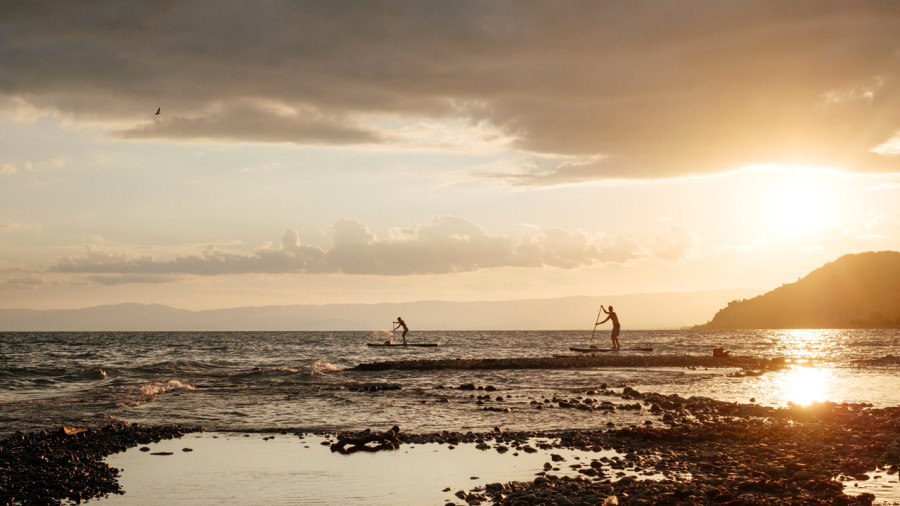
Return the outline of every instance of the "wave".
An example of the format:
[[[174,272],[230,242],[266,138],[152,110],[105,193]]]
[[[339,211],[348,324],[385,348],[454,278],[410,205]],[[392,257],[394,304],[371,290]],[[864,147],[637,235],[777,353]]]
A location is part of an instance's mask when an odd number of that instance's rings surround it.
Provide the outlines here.
[[[68,369],[55,367],[39,367],[13,367],[0,371],[0,377],[17,377],[21,378],[40,377],[56,377],[64,375],[70,371]]]
[[[304,366],[305,371],[311,374],[323,374],[327,372],[330,372],[342,370],[342,368],[338,366],[323,360],[316,360]]]
[[[108,376],[107,372],[100,366],[85,368],[81,367],[71,368],[39,367],[11,368],[0,372],[0,380],[4,380],[0,385],[0,387],[7,387],[17,384],[32,384],[37,385],[66,384],[85,381],[103,380]]]
[[[67,382],[87,381],[102,380],[108,378],[108,372],[99,366],[95,366],[85,369],[77,369],[59,377]]]
[[[305,375],[313,375],[324,374],[329,372],[342,370],[344,368],[323,360],[314,360],[307,363],[295,366],[280,366],[254,367],[250,369],[242,369],[226,371],[219,371],[187,372],[183,373],[188,376],[231,378],[251,376],[269,376],[292,375],[298,374]]]
[[[140,384],[125,385],[110,387],[108,392],[116,406],[124,406],[131,407],[141,405],[156,400],[159,395],[165,393],[175,391],[193,391],[198,389],[192,385],[178,380],[167,380],[163,381],[156,381]]]
[[[105,379],[108,375],[106,371],[99,367],[94,367],[85,372],[84,375],[89,379]]]
[[[283,364],[241,368],[239,364],[216,361],[176,360],[128,367],[109,365],[77,366],[65,368],[44,366],[32,367],[16,367],[0,371],[0,389],[12,389],[36,387],[48,387],[52,385],[71,385],[94,382],[104,382],[115,378],[119,382],[131,380],[152,379],[162,375],[178,379],[207,378],[273,377],[297,375],[318,375],[341,370],[341,367],[324,360],[311,360],[304,363],[287,365]]]

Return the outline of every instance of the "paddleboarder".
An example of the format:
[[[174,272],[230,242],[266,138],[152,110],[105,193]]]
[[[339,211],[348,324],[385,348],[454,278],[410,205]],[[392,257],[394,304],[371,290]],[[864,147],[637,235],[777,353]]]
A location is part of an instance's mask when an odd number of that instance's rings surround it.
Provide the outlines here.
[[[403,340],[403,344],[407,344],[406,337],[405,337],[408,332],[408,328],[406,324],[401,317],[398,316],[396,322],[392,322],[396,324],[393,330],[397,330],[402,327],[403,330],[402,335]]]
[[[608,310],[601,304],[601,309],[604,313],[608,315],[607,318],[602,321],[597,323],[596,325],[599,325],[609,320],[612,320],[613,326],[611,335],[612,345],[613,349],[620,349],[620,344],[618,338],[620,331],[620,326],[619,321],[617,315],[614,311],[613,306],[610,306]]]

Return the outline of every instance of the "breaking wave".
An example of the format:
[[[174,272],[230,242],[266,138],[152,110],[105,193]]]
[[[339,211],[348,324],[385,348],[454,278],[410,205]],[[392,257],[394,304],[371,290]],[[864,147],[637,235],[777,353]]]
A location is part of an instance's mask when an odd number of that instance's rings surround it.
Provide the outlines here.
[[[111,387],[111,394],[117,406],[136,406],[154,401],[161,394],[176,391],[190,391],[197,390],[195,386],[176,380],[167,380],[165,381],[154,381],[142,384],[126,385]]]

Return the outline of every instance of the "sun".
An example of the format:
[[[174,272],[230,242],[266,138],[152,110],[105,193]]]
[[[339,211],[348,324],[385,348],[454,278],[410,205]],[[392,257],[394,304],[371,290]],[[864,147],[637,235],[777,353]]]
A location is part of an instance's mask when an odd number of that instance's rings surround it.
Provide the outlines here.
[[[793,236],[814,234],[826,228],[832,222],[833,194],[831,188],[825,185],[822,180],[808,177],[794,177],[772,188],[767,195],[764,204],[776,233],[785,236]]]

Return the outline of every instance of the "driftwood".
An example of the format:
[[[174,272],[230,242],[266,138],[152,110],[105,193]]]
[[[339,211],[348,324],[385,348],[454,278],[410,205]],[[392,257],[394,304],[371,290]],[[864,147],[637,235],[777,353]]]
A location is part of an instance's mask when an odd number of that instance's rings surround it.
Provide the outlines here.
[[[394,426],[389,431],[378,433],[371,433],[368,429],[359,435],[338,435],[338,441],[330,446],[331,452],[338,452],[344,454],[350,454],[360,451],[373,452],[397,449],[401,443],[397,437],[400,431],[399,426]],[[367,445],[374,442],[379,444],[373,446]]]

